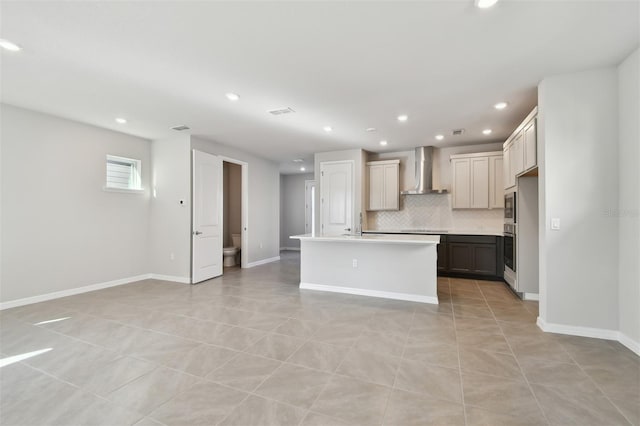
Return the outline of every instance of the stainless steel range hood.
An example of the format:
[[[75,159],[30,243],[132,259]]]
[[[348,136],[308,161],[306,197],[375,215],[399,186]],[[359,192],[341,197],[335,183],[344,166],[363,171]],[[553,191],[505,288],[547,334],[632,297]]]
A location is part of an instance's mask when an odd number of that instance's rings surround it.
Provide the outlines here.
[[[433,189],[432,184],[433,146],[415,147],[415,180],[416,184],[415,189],[400,192],[403,195],[440,194],[445,194],[449,191],[441,189]]]

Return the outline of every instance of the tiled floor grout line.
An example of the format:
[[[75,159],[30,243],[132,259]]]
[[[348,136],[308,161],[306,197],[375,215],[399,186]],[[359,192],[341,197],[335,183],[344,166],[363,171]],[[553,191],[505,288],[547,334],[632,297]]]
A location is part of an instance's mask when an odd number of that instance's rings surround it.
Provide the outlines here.
[[[112,318],[106,318],[99,313],[94,314],[89,310],[77,310],[72,309],[74,305],[71,303],[68,305],[60,305],[61,310],[68,310],[77,316],[82,315],[86,315],[110,323],[118,324],[127,327],[131,329],[142,330],[162,336],[169,336],[178,339],[182,342],[196,343],[196,345],[188,350],[189,355],[200,348],[205,347],[218,348],[228,350],[235,352],[232,357],[216,366],[205,374],[201,376],[184,371],[177,368],[168,367],[162,363],[169,363],[170,356],[166,356],[164,348],[170,347],[173,348],[173,346],[160,344],[158,345],[159,351],[154,350],[153,352],[145,351],[148,355],[156,359],[160,359],[162,361],[154,361],[138,355],[133,355],[126,352],[127,345],[118,345],[116,340],[116,345],[109,347],[104,346],[99,343],[93,343],[99,341],[99,336],[104,335],[103,341],[114,342],[113,335],[112,333],[106,334],[105,331],[109,332],[112,329],[108,327],[102,327],[101,322],[96,324],[99,326],[94,330],[90,328],[79,327],[75,327],[69,330],[73,333],[77,330],[81,331],[80,335],[85,336],[81,338],[68,334],[66,334],[44,326],[37,326],[30,320],[26,320],[23,318],[34,318],[38,315],[38,311],[21,311],[19,315],[22,318],[14,317],[9,313],[7,316],[18,323],[23,324],[44,330],[45,331],[53,336],[61,336],[69,340],[69,342],[79,342],[88,345],[88,347],[101,349],[114,354],[116,358],[108,362],[111,363],[115,361],[124,357],[142,361],[149,364],[152,368],[151,370],[130,380],[126,383],[115,389],[111,390],[111,392],[115,392],[122,387],[123,387],[134,381],[138,380],[145,375],[151,374],[161,368],[172,371],[177,373],[195,378],[197,383],[193,386],[204,383],[212,383],[218,386],[239,391],[248,394],[236,405],[229,405],[230,409],[224,419],[220,420],[221,423],[226,419],[236,410],[239,405],[244,404],[246,400],[252,396],[252,395],[267,400],[286,406],[293,407],[300,411],[302,416],[300,422],[304,422],[304,419],[311,413],[316,413],[323,416],[340,420],[340,418],[314,411],[311,408],[325,391],[329,383],[336,377],[343,377],[358,381],[361,381],[385,388],[387,388],[388,394],[386,395],[386,399],[382,416],[379,423],[383,423],[388,410],[391,395],[396,385],[401,364],[405,358],[408,342],[410,335],[410,329],[404,337],[404,342],[402,350],[398,358],[392,354],[391,357],[396,358],[398,363],[395,368],[395,373],[390,387],[369,381],[368,378],[364,379],[337,372],[344,364],[349,354],[358,344],[359,339],[370,329],[368,323],[376,324],[370,321],[377,315],[386,314],[392,314],[396,312],[406,312],[408,314],[409,307],[403,308],[399,306],[397,311],[395,305],[391,304],[386,306],[382,304],[376,304],[372,306],[368,306],[364,304],[359,303],[360,299],[352,298],[331,300],[333,299],[325,299],[309,304],[308,304],[301,298],[295,298],[296,293],[292,291],[288,291],[289,286],[279,285],[273,292],[265,293],[270,295],[266,296],[263,304],[259,303],[253,304],[253,301],[258,302],[263,301],[256,295],[256,299],[243,296],[244,292],[252,291],[251,289],[258,286],[246,287],[242,288],[242,292],[239,290],[233,292],[237,294],[226,295],[234,298],[247,300],[247,303],[242,305],[241,309],[234,307],[227,308],[222,305],[216,304],[215,307],[219,307],[221,309],[228,309],[234,311],[242,312],[246,313],[247,318],[256,317],[257,320],[261,316],[278,318],[283,321],[274,321],[279,323],[271,328],[264,329],[247,327],[245,322],[239,322],[238,324],[215,321],[194,317],[173,312],[167,312],[163,311],[163,307],[166,306],[170,297],[169,292],[160,294],[157,299],[161,305],[157,310],[153,308],[149,309],[147,304],[144,306],[136,306],[136,305],[142,296],[134,297],[138,294],[133,291],[124,293],[119,296],[114,292],[110,292],[105,299],[109,304],[113,303],[115,305],[147,311],[152,314],[151,318],[156,318],[153,314],[158,313],[162,314],[162,313],[166,314],[168,319],[171,320],[171,317],[181,317],[188,318],[193,320],[202,321],[213,324],[222,324],[231,327],[235,327],[242,330],[258,330],[261,334],[259,339],[253,341],[250,339],[246,341],[252,341],[240,349],[228,347],[229,346],[220,345],[220,340],[216,343],[211,343],[201,340],[195,339],[179,334],[179,329],[176,334],[136,325],[132,325],[129,323],[118,321],[118,318],[113,318],[114,315],[117,316],[117,308],[114,307],[113,312],[107,310],[107,315],[111,312]],[[319,344],[331,346],[342,347],[346,349],[345,355],[331,372],[310,367],[303,365],[299,366],[303,368],[328,374],[327,381],[314,399],[309,408],[306,408],[306,403],[304,407],[289,403],[280,401],[274,398],[261,395],[254,392],[268,380],[274,376],[274,374],[286,365],[298,365],[291,361],[292,356],[299,351],[303,346],[310,342],[316,342]],[[365,318],[368,320],[364,322],[365,325],[361,327],[356,337],[352,340],[348,346],[332,345],[334,344],[323,341],[313,340],[318,330],[317,328],[311,334],[305,334],[302,338],[297,336],[292,336],[289,334],[282,333],[275,331],[290,320],[297,321],[310,321],[308,318],[312,317],[317,308],[317,312],[320,316],[316,317],[322,320],[317,322],[314,317],[311,322],[323,325],[332,323],[331,316],[335,313],[341,313],[341,307],[360,307],[361,305],[364,309],[365,316],[358,313],[352,317],[344,317],[340,314],[340,318],[337,322],[340,324],[347,323],[351,321],[359,323]],[[240,389],[221,383],[216,382],[208,377],[213,372],[224,368],[227,364],[238,358],[242,354],[246,354],[254,357],[276,361],[280,363],[277,368],[276,368],[264,377],[260,383],[251,391]],[[500,335],[504,339],[505,339],[511,355],[513,356],[524,379],[527,384],[528,388],[547,423],[549,423],[545,412],[542,408],[535,393],[533,392],[532,385],[524,373],[521,363],[515,355],[514,349],[517,345],[518,341],[511,342],[507,337],[505,330],[509,331],[509,335],[512,335],[511,331],[517,333],[519,328],[515,325],[524,325],[529,323],[519,321],[520,317],[518,317],[517,311],[509,312],[508,308],[513,307],[508,304],[506,300],[504,302],[500,300],[498,292],[491,291],[496,287],[488,287],[484,290],[490,290],[485,293],[485,292],[478,282],[474,281],[474,285],[479,289],[480,299],[489,309],[492,319],[490,320],[497,325]],[[459,334],[463,329],[458,330],[458,324],[461,319],[467,318],[471,320],[483,320],[488,318],[461,315],[461,317],[456,317],[457,309],[453,299],[457,299],[456,302],[460,305],[459,309],[463,308],[468,304],[475,307],[473,295],[471,295],[470,303],[466,302],[469,294],[462,291],[458,295],[463,299],[456,298],[453,294],[453,289],[449,280],[447,277],[448,299],[448,304],[452,307],[449,313],[451,316],[454,329],[454,334],[456,341],[456,349],[458,357],[458,366],[457,368],[460,375],[460,382],[462,397],[462,401],[465,424],[468,424],[467,413],[467,405],[464,398],[464,383],[461,365],[461,359],[460,352],[461,348],[459,338]],[[247,352],[253,347],[271,335],[278,336],[285,336],[294,339],[300,339],[300,344],[294,349],[282,360]],[[116,403],[107,398],[85,390],[84,385],[80,386],[76,385],[38,368],[25,363],[25,361],[21,361],[20,364],[30,369],[59,382],[70,385],[73,388],[89,395],[91,395],[97,398],[101,401],[107,401],[118,407],[122,407],[132,411],[127,406]],[[563,352],[567,353],[572,363],[577,365],[582,373],[588,376],[590,380],[603,396],[604,395],[607,401],[616,408],[616,412],[620,414],[628,421],[629,420],[608,395],[595,381],[595,379],[584,370],[583,365],[578,363],[574,357],[568,350],[566,345],[564,345],[558,342],[557,344],[561,347]],[[182,392],[179,392],[173,395],[168,399],[155,407],[149,414],[145,415],[135,412],[141,417],[136,420],[137,424],[147,418],[152,419],[151,415],[159,409],[167,404],[169,404],[175,399],[180,397],[184,392],[188,392],[194,388],[191,386]],[[285,308],[286,301],[282,302],[278,302],[278,297],[286,298],[287,300],[292,297],[291,302],[295,304],[296,309],[291,312],[288,308],[283,311],[287,316],[273,315],[273,312],[277,312],[277,306],[282,303]],[[533,315],[532,309],[536,305],[524,305],[521,303],[517,304],[525,311]],[[417,312],[419,313],[414,305],[412,305],[411,318],[411,324],[414,324]],[[207,292],[202,292],[204,302],[208,298],[221,296],[218,294],[212,295]],[[176,311],[180,309],[188,309],[187,305],[192,302],[184,302],[179,304],[180,307],[176,307]],[[129,303],[122,303],[116,300],[117,297],[126,297],[130,299]],[[52,371],[58,371],[63,372],[66,371],[55,368],[50,368],[47,364],[42,364],[48,369]],[[229,283],[230,284],[225,283],[224,286],[232,290],[237,283]],[[152,323],[155,324],[164,324],[164,317],[160,314],[158,323]],[[311,317],[304,315],[305,308],[312,308],[311,311],[306,311],[307,314],[311,313]],[[479,373],[478,374],[502,378],[506,378],[502,376],[496,376],[491,374]],[[25,342],[31,344],[27,341],[24,342],[18,341],[19,345],[15,347],[23,347]],[[82,301],[73,300],[76,304],[82,308]],[[506,320],[498,320],[498,313],[502,317],[506,318]],[[57,314],[55,305],[50,312]],[[180,348],[170,353],[178,353],[182,351]],[[96,351],[96,356],[102,357],[101,352]],[[152,338],[149,342],[153,342],[155,347],[156,339]],[[125,350],[114,349],[114,347],[119,347],[122,346]],[[211,356],[218,356],[215,351],[211,352]],[[280,279],[273,280],[269,280],[277,284]],[[416,391],[417,392],[411,392],[419,395],[424,395],[420,392]],[[370,350],[372,349],[368,343],[366,350]],[[85,380],[75,380],[79,383],[83,383]],[[92,341],[83,340],[88,336]],[[504,328],[509,326],[509,324],[514,324],[514,326],[509,328]],[[335,305],[339,305],[337,309],[332,309]],[[202,355],[209,353],[203,350]],[[491,412],[496,412],[490,409],[484,409]],[[176,297],[181,297],[180,294],[176,293]],[[248,337],[248,335],[242,335],[239,337]],[[52,337],[51,342],[57,342]],[[126,341],[133,341],[130,337]],[[477,313],[473,310],[471,310],[472,314]],[[268,323],[272,321],[267,317]],[[258,335],[258,333],[252,334],[250,336]],[[233,313],[228,318],[233,318]],[[229,341],[232,345],[235,341]],[[73,410],[77,410],[76,404]],[[475,405],[469,405],[469,407],[475,407]],[[195,300],[194,304],[200,302]],[[126,314],[127,310],[123,308],[123,309]],[[131,334],[131,336],[136,336],[136,334]],[[136,351],[139,353],[144,353],[141,351]],[[498,409],[497,413],[502,413]],[[376,331],[375,329],[371,329],[371,331]],[[39,336],[39,334],[34,334],[35,336]],[[43,336],[48,338],[44,333]],[[460,288],[464,288],[464,286],[460,286]],[[161,291],[163,287],[159,287]],[[90,303],[89,299],[86,303]],[[503,308],[507,308],[506,312]],[[525,319],[524,315],[521,319]],[[168,321],[167,324],[172,325]],[[253,324],[257,326],[261,324]],[[199,333],[196,337],[200,337]],[[189,345],[181,347],[189,347]],[[225,355],[224,351],[221,355]],[[263,352],[267,354],[271,352]],[[491,298],[491,303],[488,302]],[[217,289],[215,293],[219,292]],[[481,405],[479,408],[483,409]],[[73,306],[70,308],[67,306]],[[279,350],[278,353],[282,353]],[[431,397],[429,398],[433,399],[435,398]],[[91,351],[93,354],[93,349]],[[488,352],[493,352],[492,350]],[[348,373],[353,373],[349,371]],[[244,321],[243,316],[242,319]]]
[[[388,393],[385,405],[381,419],[382,419],[381,423],[384,424],[390,400],[396,384],[398,374],[404,360],[404,356],[406,349],[407,344],[409,340],[411,329],[413,325],[415,318],[416,313],[415,308],[412,313],[411,319],[411,323],[405,337],[402,351],[399,357],[400,359],[396,367],[395,371],[394,378],[390,387],[391,391]]]
[[[547,425],[551,425],[546,413],[542,406],[529,381],[513,349],[503,329],[500,325],[496,316],[493,310],[489,304],[489,308],[492,313],[494,320],[500,329],[502,336],[506,342],[519,369],[521,374],[524,379],[531,394],[532,394],[537,406],[541,413],[547,424]]]
[[[460,380],[460,389],[463,412],[464,421],[465,425],[468,425],[468,420],[464,389],[464,381],[462,369],[461,365],[460,344],[458,337],[458,331],[456,323],[455,307],[452,302],[452,316],[453,320],[454,332],[456,340],[456,351],[458,359],[458,369]],[[449,293],[452,297],[451,292],[450,279],[449,281]]]
[[[611,399],[609,396],[591,376],[591,375],[586,372],[583,367],[582,364],[575,360],[572,354],[563,347],[563,349],[578,367],[582,373],[586,375],[588,378],[601,393],[612,406],[617,410],[620,415],[627,420],[630,426],[633,425],[633,421],[626,416]]]
[[[343,358],[333,371],[325,384],[309,407],[308,412],[315,404],[326,389],[331,381],[335,375],[343,376],[337,373],[337,372],[346,359],[350,352],[355,346],[357,341],[364,332],[367,326],[364,326],[358,335],[349,346]],[[373,313],[369,319],[370,321],[373,317]],[[308,413],[304,415],[306,419]],[[300,423],[305,420],[303,418]]]
[[[115,405],[122,408],[135,413],[141,416],[136,422],[138,422],[147,416],[139,412],[128,407],[114,402],[106,397],[85,389],[84,387],[74,384],[65,380],[46,371],[31,365],[23,363],[25,362],[20,360],[19,364],[39,372],[44,375],[74,388],[79,391]],[[126,383],[127,384],[137,379],[143,376],[139,376]],[[145,374],[151,373],[157,369],[157,367],[152,370]],[[108,394],[115,392],[115,389]]]

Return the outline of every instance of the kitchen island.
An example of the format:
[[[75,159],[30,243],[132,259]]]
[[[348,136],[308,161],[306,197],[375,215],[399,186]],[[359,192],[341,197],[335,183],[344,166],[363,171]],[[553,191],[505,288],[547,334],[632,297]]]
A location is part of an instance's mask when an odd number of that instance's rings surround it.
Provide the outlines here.
[[[333,236],[305,234],[290,237],[301,241],[301,289],[335,292],[437,304],[437,246],[440,240],[439,235],[345,235]]]

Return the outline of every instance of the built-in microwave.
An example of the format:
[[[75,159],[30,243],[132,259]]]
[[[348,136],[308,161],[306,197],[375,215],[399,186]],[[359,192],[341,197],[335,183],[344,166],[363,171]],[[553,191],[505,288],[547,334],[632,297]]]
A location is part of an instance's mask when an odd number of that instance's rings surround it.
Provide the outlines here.
[[[516,223],[516,192],[510,192],[505,194],[504,205],[504,213],[505,223]]]

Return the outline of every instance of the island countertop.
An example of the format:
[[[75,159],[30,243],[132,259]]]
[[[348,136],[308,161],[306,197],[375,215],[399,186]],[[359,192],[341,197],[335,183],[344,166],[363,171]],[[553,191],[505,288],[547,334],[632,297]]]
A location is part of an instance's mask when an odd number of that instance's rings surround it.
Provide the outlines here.
[[[440,235],[417,235],[395,234],[374,234],[352,235],[323,235],[303,234],[289,237],[292,239],[298,239],[302,241],[319,241],[364,243],[375,244],[375,243],[398,244],[436,245],[440,242]]]
[[[503,236],[503,231],[500,229],[485,229],[481,230],[477,229],[456,229],[440,230],[418,229],[374,229],[370,230],[364,230],[362,234],[404,234],[427,235],[470,235],[493,236]]]

